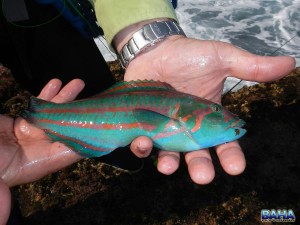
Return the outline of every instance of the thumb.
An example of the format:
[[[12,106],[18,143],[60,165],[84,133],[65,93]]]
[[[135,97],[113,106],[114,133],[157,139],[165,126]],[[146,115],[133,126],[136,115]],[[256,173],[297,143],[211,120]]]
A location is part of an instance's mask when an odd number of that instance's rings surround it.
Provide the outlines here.
[[[284,56],[261,56],[255,55],[232,46],[230,46],[234,48],[230,50],[230,57],[224,60],[226,68],[229,68],[229,76],[233,76],[245,80],[261,82],[267,82],[279,79],[286,75],[295,68],[296,63],[294,57]]]
[[[1,201],[0,208],[0,223],[1,225],[5,225],[7,223],[9,216],[11,208],[11,194],[8,186],[4,183],[2,179],[0,179],[0,203]]]

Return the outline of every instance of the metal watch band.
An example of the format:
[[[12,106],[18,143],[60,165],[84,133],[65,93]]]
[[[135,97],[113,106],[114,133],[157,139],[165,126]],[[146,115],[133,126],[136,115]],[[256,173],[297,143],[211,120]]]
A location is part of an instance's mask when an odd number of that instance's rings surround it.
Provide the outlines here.
[[[131,39],[125,44],[120,53],[120,61],[123,68],[126,68],[131,60],[133,60],[140,52],[148,47],[153,45],[158,42],[169,36],[176,35],[186,35],[176,21],[170,20],[165,21],[156,21],[146,25],[144,27],[133,34]]]

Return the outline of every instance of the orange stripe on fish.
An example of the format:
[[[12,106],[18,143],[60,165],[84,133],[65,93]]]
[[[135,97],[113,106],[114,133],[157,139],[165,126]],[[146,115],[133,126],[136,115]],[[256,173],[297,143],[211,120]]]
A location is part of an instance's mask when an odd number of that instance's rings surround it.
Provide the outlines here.
[[[102,124],[97,124],[92,122],[84,121],[85,122],[77,121],[58,121],[46,119],[40,119],[36,121],[42,124],[43,123],[50,124],[54,124],[59,126],[87,128],[98,130],[98,129],[109,130],[124,130],[138,128],[142,128],[148,131],[152,131],[152,130],[156,129],[156,126],[150,124],[137,122],[131,123],[122,123],[110,124],[106,123]]]

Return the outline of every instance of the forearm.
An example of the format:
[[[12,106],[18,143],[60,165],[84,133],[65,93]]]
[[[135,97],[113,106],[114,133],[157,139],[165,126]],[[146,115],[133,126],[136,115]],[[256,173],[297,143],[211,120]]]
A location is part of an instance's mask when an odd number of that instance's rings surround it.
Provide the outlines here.
[[[128,41],[132,33],[140,29],[142,26],[155,20],[162,20],[168,18],[173,19],[177,19],[173,8],[169,0],[153,0],[149,1],[137,0],[126,0],[122,1],[118,0],[95,0],[94,3],[96,14],[98,20],[100,25],[104,31],[108,44],[112,47],[112,42],[118,50],[121,49],[122,45]]]

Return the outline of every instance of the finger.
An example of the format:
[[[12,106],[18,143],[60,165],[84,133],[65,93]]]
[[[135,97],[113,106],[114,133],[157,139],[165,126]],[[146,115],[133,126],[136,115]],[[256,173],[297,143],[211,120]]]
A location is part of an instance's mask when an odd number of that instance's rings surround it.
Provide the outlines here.
[[[221,165],[225,171],[227,173],[231,175],[237,175],[241,173],[245,170],[246,165],[246,161],[244,155],[240,146],[237,141],[236,141],[228,143],[224,144],[223,144],[216,147],[216,151],[220,161]]]
[[[130,147],[132,151],[137,157],[144,158],[148,156],[151,152],[153,145],[151,139],[147,137],[143,136],[142,136],[133,140]]]
[[[7,185],[3,182],[1,178],[0,179],[0,203],[1,201],[0,208],[0,224],[5,224],[7,223],[10,212],[11,206],[11,196],[10,191]]]
[[[157,168],[160,173],[167,175],[169,175],[173,173],[178,169],[180,161],[180,154],[177,152],[164,151],[160,151],[158,155],[158,161]]]
[[[230,69],[229,70],[230,75],[234,75],[236,77],[244,80],[248,80],[262,82],[266,82],[275,80],[279,79],[287,74],[295,68],[295,59],[291,57],[287,56],[279,56],[275,57],[267,56],[260,56],[252,54],[232,46],[231,45],[230,54],[228,51],[224,51],[225,55],[228,54],[224,59],[223,55],[223,62],[225,62],[225,67]]]
[[[62,83],[59,79],[51,79],[42,90],[39,95],[38,98],[40,98],[49,101],[58,93],[61,87]]]
[[[211,182],[214,178],[215,176],[215,172],[211,157],[208,149],[203,149],[201,150],[187,153],[185,156],[186,163],[187,163],[190,176],[193,181],[198,184],[207,184]]]
[[[51,101],[58,103],[61,103],[71,101],[75,99],[76,97],[84,87],[84,83],[82,80],[78,79],[74,79],[64,86],[58,94],[51,99]]]

